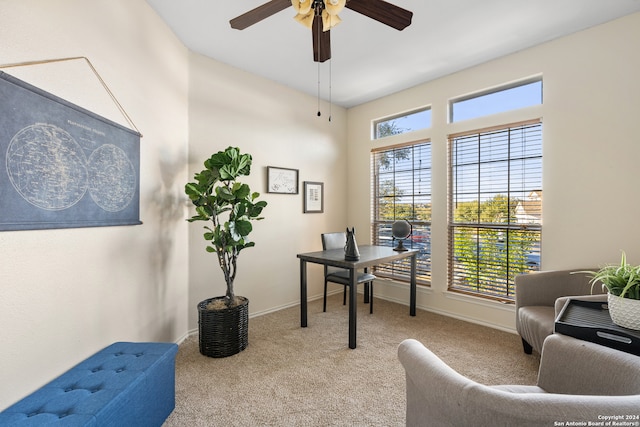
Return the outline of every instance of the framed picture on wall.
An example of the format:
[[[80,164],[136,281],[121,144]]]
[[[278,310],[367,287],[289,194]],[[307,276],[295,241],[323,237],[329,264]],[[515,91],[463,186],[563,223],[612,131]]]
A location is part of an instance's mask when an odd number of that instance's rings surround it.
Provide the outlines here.
[[[140,225],[140,142],[141,134],[8,74],[0,72],[0,164],[0,231]]]
[[[298,183],[298,170],[294,169],[275,167],[267,166],[267,193],[294,194],[299,194]]]
[[[303,213],[323,213],[323,182],[312,182],[306,181],[303,183],[304,187],[304,204]]]

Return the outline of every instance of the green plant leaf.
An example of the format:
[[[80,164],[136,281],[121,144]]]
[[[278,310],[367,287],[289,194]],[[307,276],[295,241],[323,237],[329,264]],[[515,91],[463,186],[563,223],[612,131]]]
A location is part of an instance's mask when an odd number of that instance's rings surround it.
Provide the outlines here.
[[[261,205],[261,201],[251,207],[249,214],[250,217],[257,220],[262,211],[264,206],[266,206],[266,202],[265,201],[265,205]]]
[[[245,199],[249,196],[250,192],[250,188],[247,184],[235,183],[233,189],[233,193],[237,199]]]
[[[185,186],[185,192],[190,198],[192,200],[198,199],[201,195],[201,193],[195,183],[187,183]]]
[[[626,253],[622,251],[621,261],[619,265],[607,265],[594,272],[588,272],[592,277],[591,281],[592,287],[598,282],[610,293],[617,296],[634,299],[640,299],[640,266],[632,266],[627,263],[626,258]]]
[[[207,209],[207,206],[197,206],[196,208],[196,212],[198,215],[198,217],[204,220],[208,220],[210,216],[211,213],[209,209]]]
[[[234,196],[230,189],[225,186],[221,186],[216,188],[216,195],[220,198],[227,201],[230,201],[234,199]]]
[[[238,219],[246,215],[247,210],[246,205],[243,203],[239,203],[237,204],[236,204],[233,210],[233,216]]]
[[[252,230],[252,225],[250,221],[244,220],[239,220],[234,223],[235,225],[235,230],[239,235],[243,237],[249,235]]]

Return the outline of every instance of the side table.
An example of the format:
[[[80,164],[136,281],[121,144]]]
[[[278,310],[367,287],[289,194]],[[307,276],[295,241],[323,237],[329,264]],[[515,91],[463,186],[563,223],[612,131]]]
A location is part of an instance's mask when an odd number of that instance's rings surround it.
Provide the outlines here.
[[[624,328],[617,325],[612,321],[606,303],[573,299],[569,299],[555,321],[555,332],[583,340],[588,341],[636,355],[640,356],[640,331]]]

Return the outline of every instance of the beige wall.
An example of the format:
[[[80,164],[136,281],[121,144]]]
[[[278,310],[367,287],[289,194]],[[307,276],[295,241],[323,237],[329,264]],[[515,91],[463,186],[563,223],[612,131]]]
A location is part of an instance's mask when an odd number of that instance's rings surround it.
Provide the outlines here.
[[[116,340],[158,340],[178,342],[197,328],[196,302],[224,293],[223,277],[212,255],[205,252],[201,223],[189,224],[184,220],[191,212],[183,192],[184,185],[212,153],[233,144],[254,156],[253,172],[247,181],[255,191],[266,193],[266,165],[299,169],[300,188],[304,180],[325,182],[325,214],[302,214],[302,191],[297,195],[262,194],[269,204],[252,235],[258,246],[242,253],[235,291],[249,298],[251,316],[299,303],[299,271],[296,253],[321,249],[319,233],[343,228],[346,220],[346,110],[334,106],[331,121],[316,117],[317,99],[189,52],[143,0],[96,0],[89,5],[81,0],[10,0],[0,6],[0,56],[3,65],[33,60],[88,56],[142,134],[141,147],[141,218],[144,224],[139,226],[0,233],[0,319],[3,351],[0,355],[0,410],[102,347]],[[4,70],[22,79],[117,122],[128,125],[84,60]],[[310,298],[321,295],[320,268],[310,267]]]
[[[253,156],[252,174],[245,181],[269,203],[263,212],[265,219],[254,223],[254,231],[250,236],[257,246],[241,253],[235,285],[235,294],[249,297],[251,316],[299,303],[299,262],[295,254],[321,249],[320,233],[341,230],[346,225],[346,111],[333,106],[331,123],[326,116],[316,117],[318,99],[193,53],[190,58],[190,140],[189,177],[202,170],[204,160],[212,154],[229,146],[237,146]],[[204,223],[196,222],[189,225],[190,269],[189,325],[191,330],[197,330],[197,303],[207,298],[224,294],[226,287],[215,257],[205,251],[205,242],[202,235]],[[299,169],[299,195],[266,194],[266,166],[273,166]],[[303,212],[302,181],[324,182],[324,214]],[[309,268],[309,297],[314,298],[322,294],[321,268],[314,265]]]
[[[88,57],[143,135],[141,142],[140,216],[144,224],[137,226],[7,232],[0,232],[0,407],[4,408],[99,349],[115,341],[178,341],[188,330],[187,225],[183,220],[185,209],[177,201],[188,172],[185,166],[188,132],[188,52],[145,2],[138,0],[54,0],[1,0],[0,8],[0,63],[7,64],[26,61],[81,56]],[[8,69],[4,71],[117,122],[128,125],[84,60],[61,63]]]
[[[32,60],[87,55],[144,136],[141,141],[141,217],[143,226],[9,232],[0,232],[0,326],[0,409],[7,406],[103,346],[117,340],[150,340],[179,341],[196,327],[196,302],[225,292],[222,277],[213,257],[204,251],[201,223],[187,224],[183,186],[209,155],[232,144],[254,155],[253,173],[246,181],[268,201],[264,220],[255,224],[256,247],[242,253],[235,291],[250,298],[250,314],[256,315],[299,303],[299,270],[295,253],[320,249],[319,233],[355,225],[359,244],[369,242],[369,151],[374,145],[406,142],[407,134],[374,144],[370,139],[370,120],[424,105],[432,105],[434,126],[411,137],[432,139],[434,148],[433,289],[420,289],[418,303],[422,307],[509,330],[514,329],[512,308],[448,295],[446,291],[446,134],[489,124],[485,118],[455,126],[446,124],[446,102],[449,98],[537,74],[544,75],[545,106],[502,115],[495,120],[508,122],[530,117],[544,117],[544,204],[543,267],[549,269],[617,261],[619,248],[627,250],[631,261],[640,262],[639,232],[634,223],[640,210],[636,187],[640,177],[635,161],[640,155],[638,106],[640,56],[634,42],[640,38],[640,13],[345,111],[334,106],[332,123],[316,118],[316,99],[187,51],[143,0],[33,0],[0,0],[0,62],[4,64]],[[127,124],[87,66],[81,60],[5,71],[117,122]],[[301,181],[319,181],[325,184],[325,214],[302,214],[302,196],[266,194],[265,166],[299,168]],[[382,281],[375,293],[404,303],[408,302],[406,286]],[[321,296],[321,268],[310,265],[310,298]]]
[[[368,205],[370,196],[369,155],[371,148],[425,138],[431,138],[433,154],[433,214],[432,237],[433,282],[431,289],[421,288],[418,293],[418,305],[431,310],[508,330],[514,330],[513,307],[447,293],[446,269],[447,239],[446,219],[447,215],[447,134],[538,117],[543,119],[544,156],[543,163],[544,211],[542,269],[578,268],[619,261],[620,249],[626,250],[630,261],[640,262],[640,228],[635,225],[640,215],[640,199],[638,195],[640,146],[638,142],[640,105],[640,50],[637,45],[640,35],[640,13],[630,16],[475,67],[348,110],[349,132],[349,222],[362,230],[369,230],[369,215],[360,207]],[[449,99],[536,75],[543,75],[544,105],[454,124],[447,124],[447,103]],[[371,140],[371,120],[427,105],[432,107],[433,125],[430,129],[375,141]],[[408,300],[406,286],[381,281],[387,286],[376,286],[376,293],[406,304]]]

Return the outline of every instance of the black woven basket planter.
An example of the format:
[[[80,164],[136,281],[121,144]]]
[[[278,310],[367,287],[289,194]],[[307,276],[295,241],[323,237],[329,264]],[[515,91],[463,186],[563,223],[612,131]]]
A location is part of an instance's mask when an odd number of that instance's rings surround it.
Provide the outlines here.
[[[248,344],[248,299],[243,297],[236,297],[242,300],[242,303],[235,307],[219,310],[209,310],[205,308],[212,300],[221,299],[225,297],[215,297],[200,302],[198,305],[199,319],[199,349],[201,354],[206,356],[218,358],[231,356],[238,353],[246,348]]]

